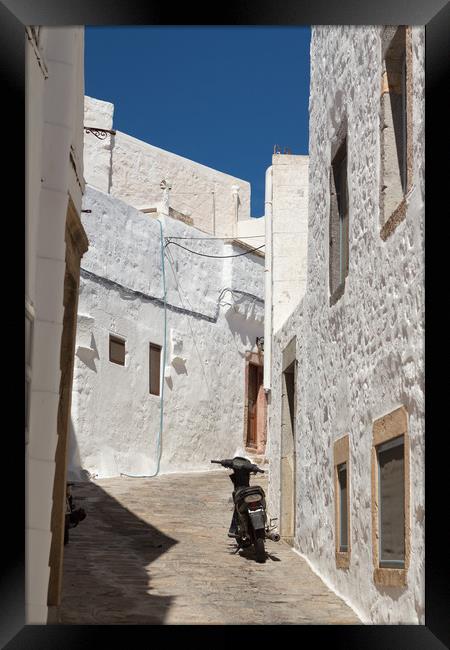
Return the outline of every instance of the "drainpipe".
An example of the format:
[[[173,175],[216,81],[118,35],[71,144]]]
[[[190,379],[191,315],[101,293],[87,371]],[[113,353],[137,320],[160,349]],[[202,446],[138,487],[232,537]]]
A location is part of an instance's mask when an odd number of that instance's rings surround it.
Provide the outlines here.
[[[266,395],[271,391],[271,369],[272,325],[272,222],[273,176],[273,167],[271,166],[266,170],[265,185],[265,305],[264,328],[264,375],[263,384]]]

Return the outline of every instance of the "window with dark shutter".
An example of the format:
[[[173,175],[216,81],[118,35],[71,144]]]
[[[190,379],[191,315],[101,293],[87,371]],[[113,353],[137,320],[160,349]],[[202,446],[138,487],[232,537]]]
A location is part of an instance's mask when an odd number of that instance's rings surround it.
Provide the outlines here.
[[[340,569],[348,569],[350,564],[351,539],[350,516],[350,491],[349,478],[350,456],[350,434],[346,434],[334,442],[334,467],[335,501],[335,549],[336,567]]]
[[[149,374],[150,394],[160,396],[160,376],[161,354],[161,346],[151,343],[150,342],[149,357]]]
[[[114,363],[124,366],[125,364],[125,340],[124,340],[110,334],[109,341],[109,360]]]
[[[331,303],[335,302],[342,294],[344,289],[345,279],[348,274],[349,262],[349,211],[347,165],[347,141],[345,137],[333,159],[330,177],[330,245],[329,268]]]
[[[373,576],[376,585],[405,587],[407,583],[407,577],[411,554],[411,530],[408,524],[411,515],[410,492],[410,441],[408,431],[408,414],[406,408],[401,406],[373,422],[372,471],[372,547],[374,571]]]
[[[343,463],[337,467],[339,490],[339,517],[340,521],[339,532],[339,551],[344,552],[348,551],[348,531],[347,508],[347,464]]]
[[[379,548],[379,567],[403,568],[405,556],[405,514],[404,503],[405,499],[404,482],[404,448],[403,435],[377,447],[378,473],[379,531],[380,535]]]

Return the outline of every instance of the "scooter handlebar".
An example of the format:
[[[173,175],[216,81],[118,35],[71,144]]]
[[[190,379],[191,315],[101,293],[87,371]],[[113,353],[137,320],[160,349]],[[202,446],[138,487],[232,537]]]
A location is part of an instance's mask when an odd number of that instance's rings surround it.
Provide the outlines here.
[[[211,463],[214,463],[219,464],[226,468],[232,468],[232,461],[230,460],[224,459],[226,460],[211,460]]]

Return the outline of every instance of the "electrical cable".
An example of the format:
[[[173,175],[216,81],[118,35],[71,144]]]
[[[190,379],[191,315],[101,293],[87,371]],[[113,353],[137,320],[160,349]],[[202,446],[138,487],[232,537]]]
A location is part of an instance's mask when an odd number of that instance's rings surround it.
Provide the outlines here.
[[[165,237],[166,241],[179,240],[225,240],[236,241],[236,238],[228,236],[229,237],[175,237],[169,236],[171,237]],[[263,233],[262,235],[247,236],[243,237],[244,239],[257,238],[266,237]]]
[[[134,475],[123,473],[119,475],[134,478],[151,478],[155,477],[159,474],[162,451],[163,415],[164,399],[164,380],[161,380],[161,387],[160,412],[160,419],[157,443],[157,463],[156,472],[151,475]],[[166,288],[164,254],[164,240],[161,220],[159,220],[161,240],[161,258],[162,272],[163,288],[164,310],[164,326],[163,349],[163,360],[162,367],[164,374],[166,362],[167,334],[167,313]]]
[[[231,258],[240,256],[247,255],[258,250],[259,250],[265,246],[265,244],[242,253],[231,255],[227,255],[221,256],[211,255],[194,251],[183,246],[174,241],[168,241],[165,246],[167,247],[169,244],[173,244],[191,253],[201,256],[205,257],[218,259]]]

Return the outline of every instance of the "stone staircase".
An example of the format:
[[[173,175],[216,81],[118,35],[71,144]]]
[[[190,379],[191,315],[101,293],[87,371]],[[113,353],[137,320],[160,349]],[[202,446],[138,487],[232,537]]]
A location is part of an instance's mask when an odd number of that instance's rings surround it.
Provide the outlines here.
[[[258,454],[252,451],[247,448],[246,451],[246,455],[250,460],[251,462],[255,464],[262,469],[267,471],[269,467],[269,462],[268,458],[264,455]]]

